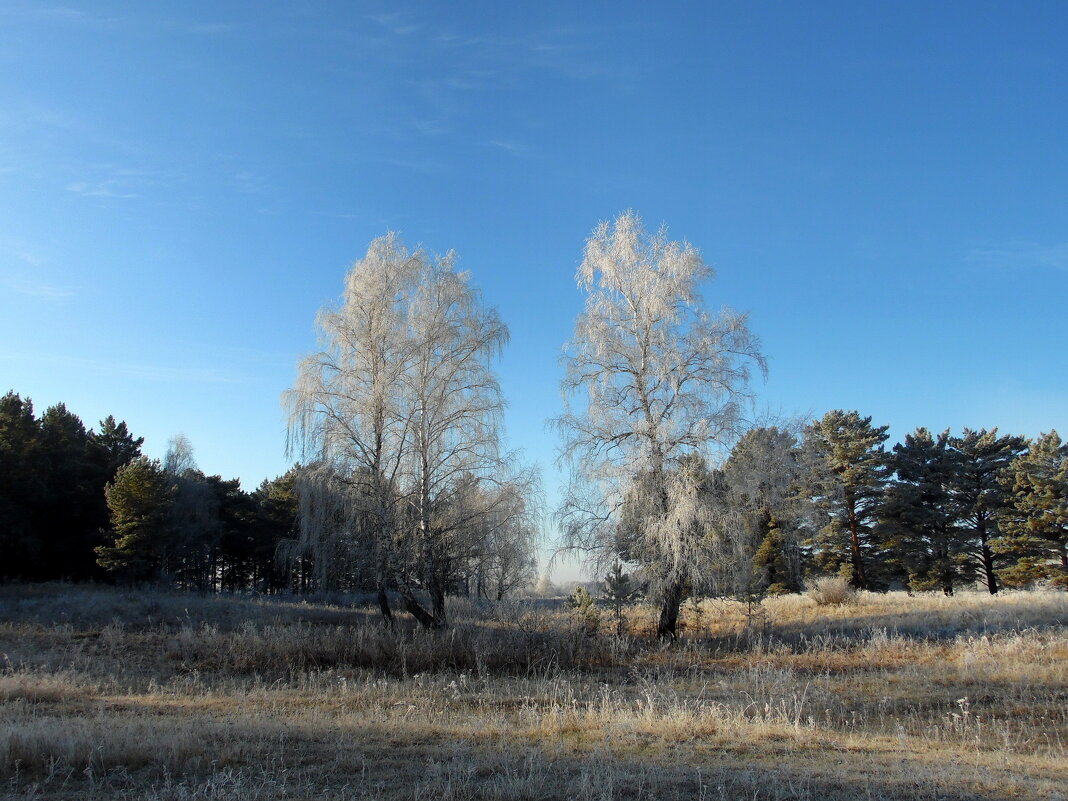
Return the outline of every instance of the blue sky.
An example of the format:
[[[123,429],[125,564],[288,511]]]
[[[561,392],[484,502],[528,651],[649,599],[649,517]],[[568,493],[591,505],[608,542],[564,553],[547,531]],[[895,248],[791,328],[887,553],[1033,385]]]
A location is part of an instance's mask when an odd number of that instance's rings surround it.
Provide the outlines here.
[[[373,238],[391,229],[437,252],[455,249],[513,335],[501,366],[511,443],[543,466],[550,495],[557,482],[545,419],[560,412],[558,355],[583,301],[573,282],[585,239],[598,221],[630,208],[698,246],[719,275],[705,291],[707,302],[746,310],[770,360],[770,378],[758,387],[761,405],[788,415],[855,407],[900,437],[917,425],[991,427],[1031,435],[1066,423],[1068,321],[1068,5],[1061,3],[426,3],[104,3],[57,5],[0,1],[0,384],[33,398],[39,410],[61,400],[90,424],[111,413],[126,420],[156,457],[177,431],[192,439],[201,469],[255,485],[287,468],[279,394],[293,382],[297,357],[314,349],[313,315],[341,292],[343,273]]]

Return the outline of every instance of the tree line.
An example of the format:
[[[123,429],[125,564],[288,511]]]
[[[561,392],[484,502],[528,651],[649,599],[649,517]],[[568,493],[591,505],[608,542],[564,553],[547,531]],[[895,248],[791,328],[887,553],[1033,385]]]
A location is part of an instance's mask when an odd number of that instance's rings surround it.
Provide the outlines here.
[[[43,581],[53,580],[159,584],[185,590],[279,592],[364,591],[376,589],[373,566],[366,561],[368,544],[358,531],[334,529],[320,539],[301,528],[298,512],[301,491],[307,493],[318,477],[318,468],[298,466],[246,493],[238,480],[203,473],[197,466],[189,440],[181,434],[172,439],[162,462],[140,454],[144,438],[131,435],[126,424],[108,415],[94,431],[60,402],[36,418],[31,400],[9,390],[0,403],[0,580]],[[532,580],[534,569],[533,549],[501,540],[499,525],[479,542],[470,541],[445,581],[447,593],[499,598]],[[497,516],[513,515],[508,525],[517,525],[515,506],[498,498]]]
[[[38,581],[42,580],[143,582],[162,581],[182,589],[276,591],[306,586],[307,565],[283,565],[275,558],[280,544],[295,536],[296,501],[293,492],[293,471],[273,480],[266,480],[251,494],[241,489],[239,480],[204,474],[197,468],[189,441],[179,434],[171,442],[163,462],[141,455],[142,437],[135,437],[125,424],[108,415],[95,429],[87,429],[81,419],[60,402],[36,417],[31,399],[9,391],[0,401],[0,579]]]
[[[425,627],[447,626],[447,595],[501,598],[533,581],[542,515],[538,474],[502,446],[503,398],[493,366],[508,340],[508,329],[449,252],[445,257],[407,248],[394,233],[376,239],[347,273],[343,295],[316,318],[321,350],[301,360],[296,383],[282,398],[289,415],[288,451],[300,464],[247,494],[237,481],[201,473],[185,437],[175,437],[162,463],[140,455],[141,441],[110,416],[91,431],[60,403],[36,419],[30,402],[11,391],[0,401],[0,578],[159,581],[189,589],[280,591],[357,590],[374,592],[386,624],[392,624],[391,594]],[[587,554],[599,575],[627,568],[659,610],[658,634],[673,638],[684,599],[711,594],[749,599],[801,589],[805,576],[839,574],[860,589],[904,588],[947,592],[978,581],[990,591],[1048,581],[1068,588],[1068,449],[1054,430],[1031,440],[990,429],[935,434],[921,427],[887,450],[888,429],[853,411],[834,410],[806,425],[758,425],[748,419],[754,375],[766,372],[766,361],[745,314],[708,308],[699,291],[714,275],[694,246],[669,239],[665,228],[649,234],[636,213],[628,212],[594,229],[575,278],[587,301],[562,356],[564,411],[551,422],[561,438],[560,462],[569,479],[556,515],[566,547]]]
[[[1068,590],[1068,447],[1053,430],[1034,439],[965,428],[959,436],[918,428],[889,450],[885,447],[888,426],[877,426],[855,411],[833,410],[794,433],[775,427],[752,428],[744,434],[721,469],[711,471],[701,483],[723,531],[732,525],[738,535],[719,539],[741,543],[745,558],[722,558],[706,574],[728,594],[743,596],[800,591],[805,575],[841,575],[857,589],[882,590],[895,587],[952,594],[961,587],[978,584],[993,594],[1003,586],[1026,587],[1045,580]]]

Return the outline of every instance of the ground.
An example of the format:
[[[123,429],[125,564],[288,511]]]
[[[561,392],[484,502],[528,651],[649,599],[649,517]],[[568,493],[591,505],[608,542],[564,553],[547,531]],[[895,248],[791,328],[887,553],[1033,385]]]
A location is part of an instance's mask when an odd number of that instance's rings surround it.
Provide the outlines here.
[[[804,595],[770,599],[755,614],[739,604],[714,600],[685,607],[683,640],[663,645],[650,637],[654,613],[640,606],[627,610],[627,636],[617,637],[606,609],[597,635],[558,602],[453,603],[452,629],[424,634],[402,619],[399,632],[386,632],[370,608],[355,607],[346,599],[317,602],[121,591],[107,588],[14,585],[0,590],[0,791],[14,798],[285,799],[985,799],[1068,798],[1068,594],[1052,592],[956,595],[862,594],[844,606],[820,606]]]

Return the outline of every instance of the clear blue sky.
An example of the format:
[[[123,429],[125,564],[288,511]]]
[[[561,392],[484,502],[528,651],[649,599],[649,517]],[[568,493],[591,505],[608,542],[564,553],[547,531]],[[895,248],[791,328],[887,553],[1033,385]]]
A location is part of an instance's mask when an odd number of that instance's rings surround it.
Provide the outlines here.
[[[597,222],[630,208],[698,246],[719,272],[706,300],[747,310],[771,363],[760,403],[788,414],[856,408],[900,437],[917,425],[991,427],[1030,435],[1066,424],[1068,320],[1068,3],[1043,3],[646,3],[101,3],[0,2],[0,385],[33,398],[39,410],[63,400],[90,425],[109,413],[128,421],[150,455],[161,456],[171,434],[185,432],[203,469],[253,485],[287,468],[279,395],[293,380],[297,357],[314,349],[313,315],[341,291],[343,273],[374,237],[393,229],[435,251],[453,249],[509,325],[513,339],[501,365],[511,442],[543,465],[550,494],[557,481],[544,420],[560,411],[557,357],[583,301],[572,280],[586,237]]]

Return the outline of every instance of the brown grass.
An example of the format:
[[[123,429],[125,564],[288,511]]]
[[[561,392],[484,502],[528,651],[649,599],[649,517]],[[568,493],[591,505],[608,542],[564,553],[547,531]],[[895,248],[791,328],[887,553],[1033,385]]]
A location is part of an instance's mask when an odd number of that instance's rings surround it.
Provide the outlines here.
[[[653,610],[629,609],[629,637],[587,636],[560,603],[453,604],[454,629],[427,634],[406,623],[391,635],[366,611],[337,604],[134,593],[56,586],[0,589],[0,796],[36,798],[265,799],[315,798],[462,799],[734,799],[1064,798],[1068,780],[1068,596],[1051,592],[942,596],[860,593],[850,606],[821,607],[802,595],[768,599],[758,616],[739,604],[705,601],[680,644],[661,645],[643,635],[653,626]]]

